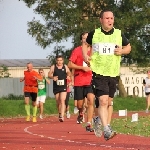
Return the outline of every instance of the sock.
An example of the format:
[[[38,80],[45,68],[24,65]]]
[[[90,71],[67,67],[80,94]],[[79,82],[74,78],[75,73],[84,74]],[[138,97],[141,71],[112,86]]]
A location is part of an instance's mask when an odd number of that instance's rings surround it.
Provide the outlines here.
[[[87,126],[90,126],[91,124],[91,122],[87,122]]]
[[[68,114],[69,114],[69,111],[65,112]]]
[[[37,111],[37,106],[33,106],[33,116],[36,117]]]
[[[27,116],[30,116],[30,105],[29,104],[25,104],[25,108]]]

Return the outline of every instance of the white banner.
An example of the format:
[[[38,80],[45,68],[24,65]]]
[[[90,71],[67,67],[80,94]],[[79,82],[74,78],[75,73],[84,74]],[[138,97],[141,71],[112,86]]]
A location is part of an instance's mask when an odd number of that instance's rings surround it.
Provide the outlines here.
[[[133,75],[121,75],[121,78],[126,91],[128,95],[133,95],[141,97],[145,97],[145,93],[143,83],[143,79],[144,79],[148,76],[145,74],[137,74]]]

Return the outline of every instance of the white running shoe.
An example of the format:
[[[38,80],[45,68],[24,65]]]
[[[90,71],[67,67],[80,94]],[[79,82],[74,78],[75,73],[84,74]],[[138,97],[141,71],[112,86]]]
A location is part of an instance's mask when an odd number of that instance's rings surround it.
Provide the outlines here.
[[[41,119],[43,119],[43,116],[41,115],[38,117]]]
[[[93,117],[93,120],[94,132],[97,137],[101,137],[103,133],[101,120],[100,119],[99,117],[98,117],[94,119]]]
[[[70,115],[69,111],[67,114],[66,112],[66,118],[69,119],[71,115]]]
[[[77,107],[74,107],[74,114],[77,114],[79,110],[78,109]]]

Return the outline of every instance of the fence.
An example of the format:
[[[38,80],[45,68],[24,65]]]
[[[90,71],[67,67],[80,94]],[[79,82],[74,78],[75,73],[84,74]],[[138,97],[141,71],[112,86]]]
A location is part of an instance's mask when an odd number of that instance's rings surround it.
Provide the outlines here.
[[[8,96],[10,94],[16,95],[17,96],[25,94],[23,93],[23,89],[24,83],[22,82],[20,82],[20,78],[0,78],[0,98],[3,97]],[[53,87],[53,82],[51,79],[51,84],[47,85],[47,97],[54,97],[53,90],[52,91]]]

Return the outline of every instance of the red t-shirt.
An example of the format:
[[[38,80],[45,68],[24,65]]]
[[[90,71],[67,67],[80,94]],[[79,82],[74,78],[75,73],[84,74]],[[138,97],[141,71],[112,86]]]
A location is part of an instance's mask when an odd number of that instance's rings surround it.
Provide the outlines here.
[[[74,76],[74,86],[82,86],[89,85],[91,84],[92,76],[92,71],[90,71],[86,72],[80,69],[75,69]],[[82,51],[82,47],[80,46],[78,47],[73,50],[71,55],[69,59],[70,61],[79,66],[83,66],[84,59],[83,56]],[[90,51],[88,51],[88,56],[90,53]]]

